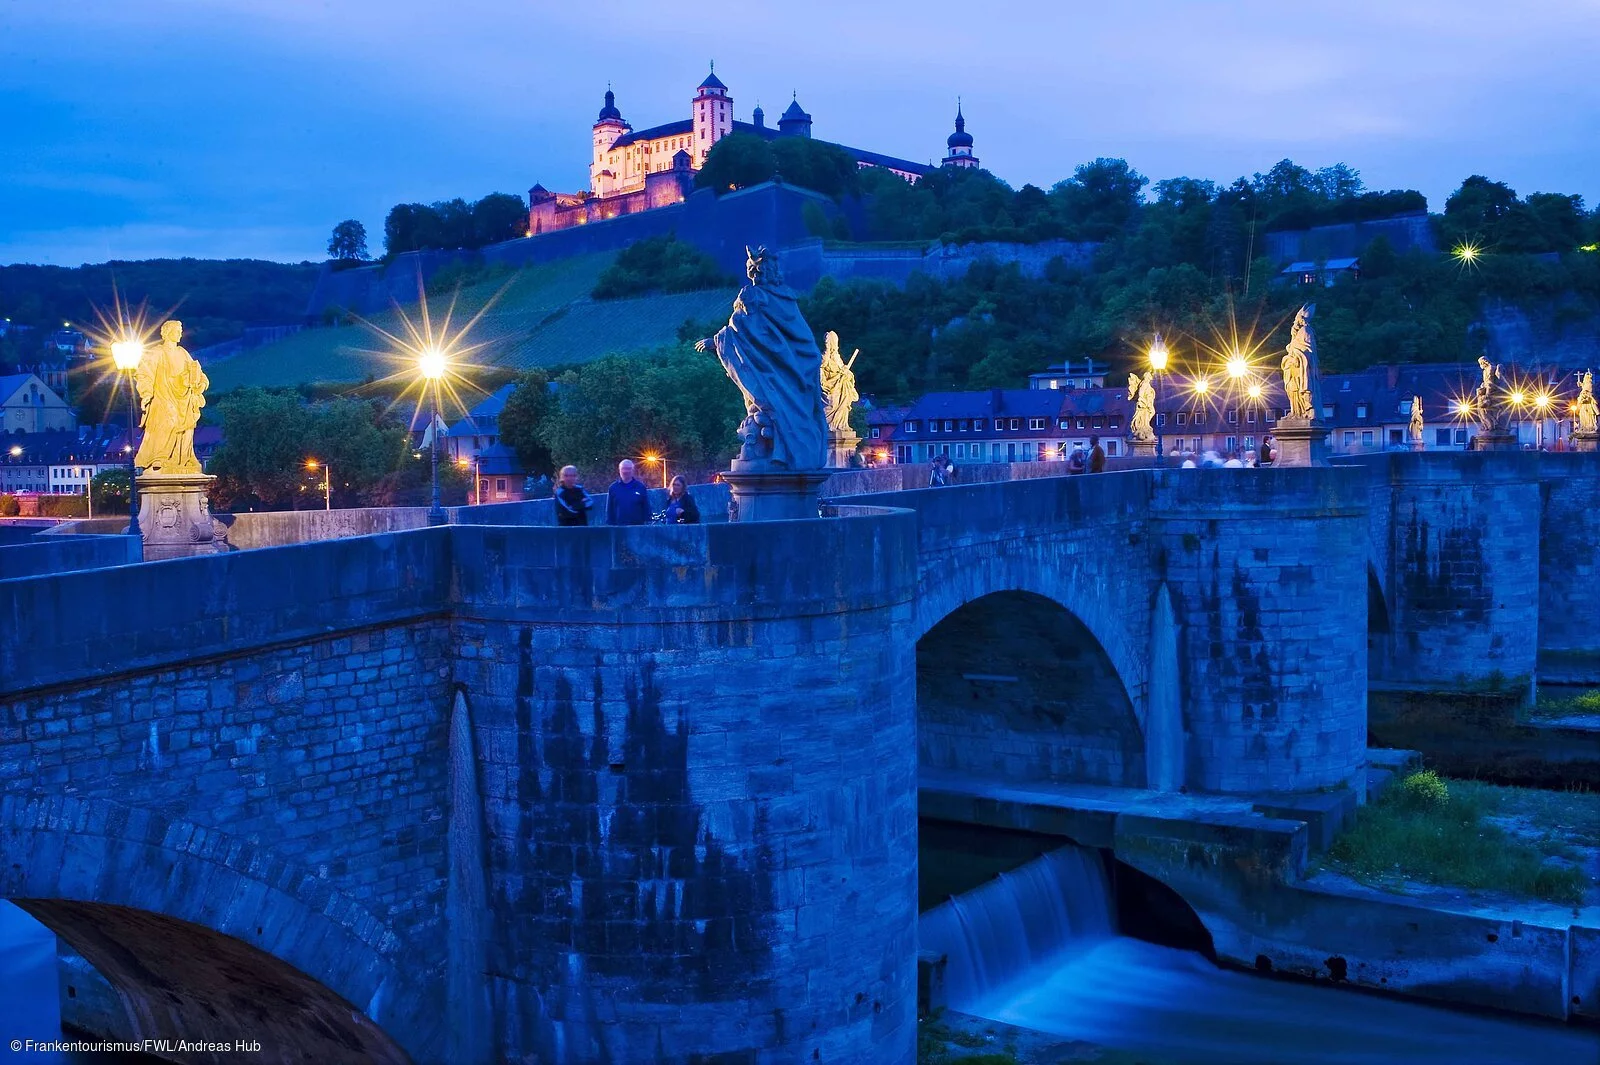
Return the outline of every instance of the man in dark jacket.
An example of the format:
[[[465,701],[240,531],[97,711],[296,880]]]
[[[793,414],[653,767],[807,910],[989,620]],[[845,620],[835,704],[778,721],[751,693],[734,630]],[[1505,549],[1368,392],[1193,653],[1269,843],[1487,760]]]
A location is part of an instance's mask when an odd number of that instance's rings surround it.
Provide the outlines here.
[[[650,523],[651,511],[648,490],[635,476],[635,463],[631,460],[623,460],[618,467],[618,480],[611,485],[608,492],[607,525],[645,525]]]
[[[1106,453],[1101,444],[1098,436],[1092,436],[1091,441],[1091,449],[1089,457],[1089,473],[1095,473],[1105,472]]]
[[[578,480],[578,471],[575,466],[567,465],[560,470],[558,482],[553,492],[557,525],[563,527],[579,527],[587,525],[588,512],[593,503]]]

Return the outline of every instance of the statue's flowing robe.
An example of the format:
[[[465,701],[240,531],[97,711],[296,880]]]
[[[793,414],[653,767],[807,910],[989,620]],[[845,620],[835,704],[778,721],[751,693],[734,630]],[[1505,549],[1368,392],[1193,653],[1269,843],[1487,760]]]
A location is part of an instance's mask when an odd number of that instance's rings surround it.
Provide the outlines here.
[[[823,469],[827,459],[827,423],[820,379],[822,356],[810,328],[799,310],[796,293],[784,284],[749,284],[740,291],[728,323],[713,338],[719,360],[744,397],[747,415],[762,413],[772,429],[772,461],[792,469]]]
[[[200,472],[201,466],[193,450],[193,431],[205,402],[203,392],[210,382],[199,365],[182,346],[163,344],[146,353],[134,375],[143,411],[142,424],[144,433],[134,461],[136,466],[148,470],[171,473]]]

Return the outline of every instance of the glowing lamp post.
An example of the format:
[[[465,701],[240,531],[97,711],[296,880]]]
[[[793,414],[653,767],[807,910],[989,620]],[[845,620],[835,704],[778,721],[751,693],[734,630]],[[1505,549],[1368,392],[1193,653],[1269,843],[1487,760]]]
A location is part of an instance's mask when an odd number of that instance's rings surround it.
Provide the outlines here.
[[[1226,360],[1226,370],[1229,377],[1235,381],[1238,381],[1245,377],[1249,370],[1249,363],[1240,352],[1236,351]]]
[[[1148,354],[1149,363],[1154,375],[1154,387],[1156,412],[1154,418],[1156,433],[1156,467],[1164,466],[1164,440],[1162,431],[1161,394],[1161,380],[1169,362],[1169,353],[1159,333],[1157,333]]]
[[[429,429],[431,460],[431,503],[427,520],[430,526],[442,525],[448,521],[441,504],[438,465],[439,383],[447,369],[447,355],[439,346],[430,345],[422,350],[418,359],[418,369],[425,382],[424,388],[430,392],[432,399]]]
[[[1551,403],[1551,398],[1549,394],[1541,391],[1534,396],[1533,401],[1534,408],[1537,412],[1537,448],[1542,451],[1544,444],[1544,423],[1548,416]]]
[[[118,372],[123,376],[127,392],[128,420],[128,468],[130,480],[130,516],[128,535],[142,538],[142,532],[139,522],[139,511],[136,480],[134,434],[136,426],[135,401],[135,373],[142,359],[144,344],[137,340],[124,340],[112,343],[111,347],[113,362]]]
[[[325,511],[331,511],[331,464],[321,462],[320,466],[324,473]],[[306,465],[307,469],[315,471],[319,468],[319,462],[314,459],[308,459]]]
[[[475,456],[469,461],[466,457],[462,457],[457,460],[457,465],[464,471],[470,466],[473,471],[475,498],[475,505],[482,505],[482,481],[480,473],[480,457]]]
[[[667,464],[664,457],[652,453],[648,453],[642,456],[642,461],[649,465],[660,464],[662,477],[662,488],[669,488],[667,473]]]

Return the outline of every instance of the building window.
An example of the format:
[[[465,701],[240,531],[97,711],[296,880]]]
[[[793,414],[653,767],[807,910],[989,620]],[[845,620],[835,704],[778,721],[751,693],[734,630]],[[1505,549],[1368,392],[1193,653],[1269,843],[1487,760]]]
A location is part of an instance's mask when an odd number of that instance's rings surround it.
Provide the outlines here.
[[[1021,461],[1028,462],[1033,460],[1033,446],[1031,442],[1024,442],[1021,446],[1021,450],[1020,455]]]
[[[1011,418],[1009,421],[1009,428],[1014,431],[1021,429],[1021,418]]]
[[[1451,443],[1451,430],[1448,428],[1440,428],[1435,430],[1435,442],[1436,446],[1449,446]]]
[[[1060,418],[1058,421],[1058,429],[1064,430],[1069,428],[1069,419],[1065,418]]]
[[[948,433],[954,431],[954,420],[946,419],[943,424],[944,431]]]
[[[971,423],[969,419],[964,419],[959,422],[959,431],[969,431],[971,427]]]
[[[1248,435],[1243,438],[1243,447],[1247,450],[1252,450],[1255,446],[1255,437]]]
[[[870,428],[870,437],[873,439],[880,439],[880,427],[874,426]]]
[[[1237,437],[1233,436],[1228,436],[1225,440],[1225,450],[1232,451],[1238,448]]]
[[[1087,428],[1086,418],[1076,418],[1076,428],[1080,430]]]
[[[1355,438],[1355,434],[1354,431],[1344,431],[1344,444],[1348,447],[1353,446]]]
[[[1094,417],[1091,421],[1091,428],[1098,430],[1104,428],[1104,417]]]
[[[1118,455],[1118,441],[1114,440],[1105,441],[1105,451],[1108,457],[1114,457]]]
[[[1466,445],[1468,436],[1467,431],[1465,428],[1455,430],[1455,443],[1462,445]]]
[[[914,420],[909,420],[905,422],[903,427],[905,432],[910,433],[914,433],[918,431],[918,422]]]
[[[1375,442],[1373,430],[1362,430],[1362,445],[1365,447],[1371,447]]]
[[[506,478],[496,478],[496,491],[503,494],[506,490]]]
[[[1178,412],[1176,415],[1176,425],[1183,426],[1187,424],[1187,414],[1184,412]]]
[[[930,419],[928,428],[931,435],[940,432],[940,421],[937,419]]]
[[[1043,431],[1046,427],[1046,419],[1041,417],[1037,418],[1030,418],[1028,422],[1028,427],[1030,431]]]
[[[1253,424],[1257,421],[1256,412],[1253,408],[1246,411],[1246,419],[1247,423]]]
[[[1334,416],[1334,407],[1330,404],[1326,404],[1322,406],[1322,417],[1326,420],[1331,420]]]
[[[1237,425],[1239,421],[1239,411],[1235,408],[1229,410],[1227,413],[1227,420],[1230,425]]]
[[[1166,422],[1166,415],[1165,412],[1156,414],[1155,424],[1158,426],[1165,426]]]

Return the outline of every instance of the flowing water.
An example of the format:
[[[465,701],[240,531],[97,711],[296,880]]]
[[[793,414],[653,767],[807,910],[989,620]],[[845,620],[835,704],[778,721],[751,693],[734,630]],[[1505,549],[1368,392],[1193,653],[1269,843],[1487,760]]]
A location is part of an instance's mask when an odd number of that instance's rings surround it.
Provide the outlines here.
[[[921,948],[948,956],[945,986],[950,1009],[1065,1038],[1150,1055],[1154,1061],[1190,1065],[1600,1065],[1600,1035],[1591,1030],[1422,1005],[1349,990],[1277,980],[1218,968],[1200,955],[1117,935],[1109,882],[1097,853],[1071,847],[1049,854],[923,913],[919,928]]]

